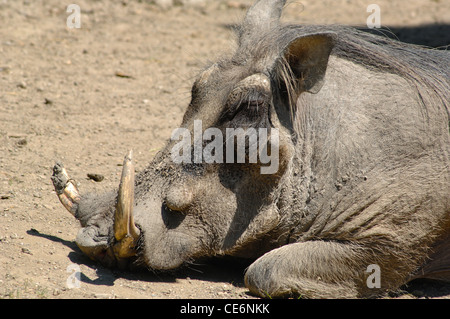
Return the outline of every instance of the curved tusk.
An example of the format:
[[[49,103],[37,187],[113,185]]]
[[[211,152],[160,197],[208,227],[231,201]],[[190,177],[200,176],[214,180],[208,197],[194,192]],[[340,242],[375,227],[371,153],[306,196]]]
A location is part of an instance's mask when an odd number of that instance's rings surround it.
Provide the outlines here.
[[[134,247],[139,237],[140,233],[139,229],[135,226],[133,217],[134,197],[134,165],[132,161],[132,151],[130,151],[124,159],[122,173],[114,219],[114,235],[117,242],[114,249],[116,253],[119,257],[128,257],[134,254]]]
[[[81,197],[75,183],[68,175],[62,163],[56,163],[53,169],[53,173],[51,179],[54,186],[56,192],[60,201],[67,210],[74,216],[75,216],[77,209],[79,203],[81,199]]]

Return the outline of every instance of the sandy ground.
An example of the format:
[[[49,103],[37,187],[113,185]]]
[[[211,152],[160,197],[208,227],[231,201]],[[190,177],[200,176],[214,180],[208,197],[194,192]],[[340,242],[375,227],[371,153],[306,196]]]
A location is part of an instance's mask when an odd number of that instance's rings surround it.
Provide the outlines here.
[[[61,160],[73,178],[79,181],[81,192],[100,191],[118,186],[123,156],[131,146],[134,151],[137,169],[142,169],[163,145],[173,129],[177,127],[189,100],[192,78],[205,63],[229,52],[235,45],[231,26],[239,22],[252,1],[246,0],[201,2],[195,6],[174,6],[163,9],[150,1],[127,0],[119,1],[95,0],[78,0],[65,3],[57,0],[0,0],[0,298],[251,298],[243,284],[244,264],[220,260],[199,264],[175,274],[132,273],[106,269],[92,262],[81,253],[74,242],[79,224],[60,204],[49,180],[55,160]],[[449,44],[450,0],[418,0],[398,1],[376,0],[381,9],[381,22],[404,40],[434,46]],[[366,6],[375,1],[349,0],[296,1],[287,7],[283,20],[289,22],[365,25],[367,17]],[[447,285],[420,283],[407,289],[401,298],[450,297],[450,289]],[[81,29],[71,29],[66,27],[67,5],[75,1],[81,7]],[[79,287],[71,288],[74,268],[81,272]],[[87,173],[102,174],[105,178],[101,183],[86,179]]]

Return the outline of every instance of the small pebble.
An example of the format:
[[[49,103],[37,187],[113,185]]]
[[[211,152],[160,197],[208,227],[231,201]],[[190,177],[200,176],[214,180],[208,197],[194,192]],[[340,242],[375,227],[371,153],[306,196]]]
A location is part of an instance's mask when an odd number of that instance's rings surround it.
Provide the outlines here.
[[[32,255],[32,253],[28,248],[22,247],[22,252],[27,254]]]
[[[88,173],[87,176],[88,178],[97,182],[100,182],[104,180],[104,176],[100,174],[98,174]]]
[[[27,140],[24,138],[22,138],[17,141],[17,145],[20,147],[22,147],[26,145],[27,145]]]
[[[27,87],[26,83],[23,81],[21,81],[21,82],[17,84],[18,89],[19,88],[26,89]]]

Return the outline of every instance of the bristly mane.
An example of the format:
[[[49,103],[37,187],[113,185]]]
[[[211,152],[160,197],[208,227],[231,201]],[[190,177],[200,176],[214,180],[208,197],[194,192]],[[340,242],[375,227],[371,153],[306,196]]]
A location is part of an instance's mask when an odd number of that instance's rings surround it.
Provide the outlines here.
[[[430,106],[439,109],[444,108],[450,121],[450,52],[443,50],[431,49],[416,45],[405,43],[385,37],[358,30],[349,26],[326,25],[288,25],[279,27],[273,31],[282,47],[286,46],[289,42],[303,34],[307,35],[316,33],[331,32],[336,34],[335,46],[331,54],[351,61],[360,64],[373,71],[397,74],[410,82],[412,86],[416,88],[420,101],[424,104],[421,92],[425,92],[439,99],[431,99],[437,102]],[[281,57],[279,65],[278,76],[283,77],[289,89],[294,81],[287,80],[293,75]]]

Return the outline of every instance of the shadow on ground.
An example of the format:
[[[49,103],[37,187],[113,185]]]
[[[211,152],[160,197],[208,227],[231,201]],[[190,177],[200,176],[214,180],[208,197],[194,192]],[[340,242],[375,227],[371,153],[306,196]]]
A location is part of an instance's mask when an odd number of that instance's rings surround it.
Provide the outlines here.
[[[131,271],[128,269],[121,270],[116,268],[107,268],[88,258],[78,247],[75,242],[65,240],[53,235],[42,233],[35,229],[31,229],[26,232],[28,235],[44,238],[53,242],[63,244],[72,250],[68,255],[69,260],[75,264],[84,265],[96,271],[97,279],[91,279],[82,273],[80,280],[85,283],[96,285],[113,286],[116,279],[121,278],[129,280],[134,280],[152,282],[174,282],[178,279],[184,279],[189,278],[212,282],[228,282],[239,287],[244,287],[243,277],[244,278],[245,269],[250,265],[251,261],[244,259],[240,259],[228,257],[218,257],[210,258],[189,263],[179,269],[172,271],[155,271],[150,269],[131,267]]]

